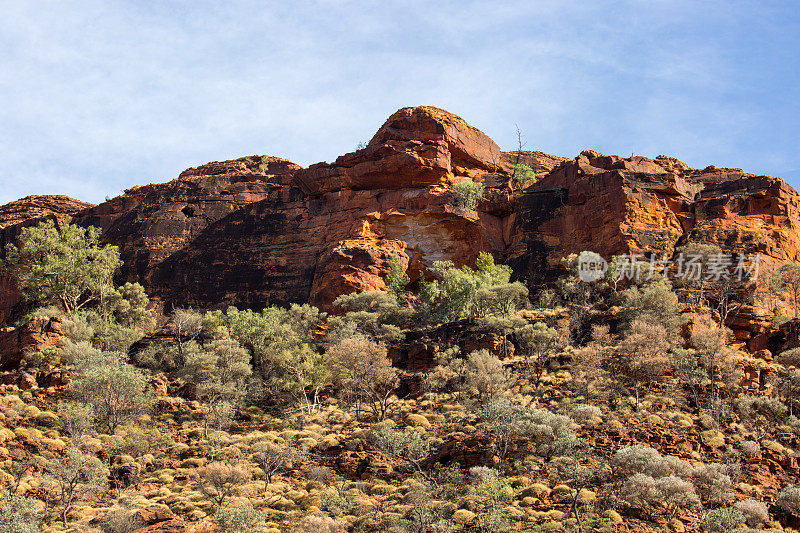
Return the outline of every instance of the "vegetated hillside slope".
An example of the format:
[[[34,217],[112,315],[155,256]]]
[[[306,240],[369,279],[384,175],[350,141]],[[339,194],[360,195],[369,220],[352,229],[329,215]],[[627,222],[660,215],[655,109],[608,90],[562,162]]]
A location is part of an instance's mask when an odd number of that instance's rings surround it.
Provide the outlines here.
[[[35,227],[46,244],[91,225],[102,228],[99,243],[84,235],[86,250],[116,245],[123,264],[115,279],[82,279],[84,308],[67,312],[54,290],[30,290],[77,261],[85,273],[101,272],[87,255],[60,250],[41,278],[24,277],[26,264],[4,248],[5,269],[0,282],[0,475],[0,524],[11,531],[194,532],[229,531],[714,531],[789,530],[800,527],[800,420],[795,416],[800,390],[800,326],[795,295],[800,294],[796,192],[780,179],[721,168],[691,169],[676,159],[604,156],[590,150],[571,160],[536,152],[502,152],[492,140],[457,116],[432,107],[404,108],[392,115],[363,149],[306,169],[274,156],[252,156],[190,168],[170,183],[141,186],[95,207],[62,197],[29,197],[0,208],[0,239],[4,245],[27,240]],[[613,277],[627,263],[613,262],[608,275],[590,284],[580,280],[578,253],[587,250],[613,255],[639,253],[644,262],[698,255],[707,263],[722,255],[751,262],[760,253],[761,282],[667,276]]]

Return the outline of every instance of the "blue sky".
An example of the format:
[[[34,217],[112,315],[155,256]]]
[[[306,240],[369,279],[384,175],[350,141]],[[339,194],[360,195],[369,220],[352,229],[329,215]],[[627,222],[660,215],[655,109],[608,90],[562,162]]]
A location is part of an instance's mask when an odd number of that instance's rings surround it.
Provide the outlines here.
[[[496,140],[504,150],[516,148],[515,123],[523,130],[528,148],[571,157],[587,147],[614,154],[673,155],[697,167],[713,164],[784,177],[800,187],[800,90],[800,11],[793,2],[641,0],[625,1],[416,2],[412,1],[351,2],[181,1],[3,0],[0,37],[0,204],[30,194],[60,193],[96,203],[134,185],[167,181],[189,166],[256,153],[281,156],[305,165],[335,158],[368,139],[394,110],[409,105],[436,105],[458,114]]]

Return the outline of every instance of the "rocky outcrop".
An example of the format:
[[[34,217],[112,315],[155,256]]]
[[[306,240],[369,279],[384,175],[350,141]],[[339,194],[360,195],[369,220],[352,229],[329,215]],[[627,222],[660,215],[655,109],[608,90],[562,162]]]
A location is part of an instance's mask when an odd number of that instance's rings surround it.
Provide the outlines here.
[[[305,168],[272,156],[252,156],[190,168],[173,181],[130,189],[123,195],[75,214],[74,221],[103,228],[103,241],[120,246],[125,265],[119,281],[138,280],[165,306],[223,307],[230,304],[251,307],[309,301],[328,310],[337,296],[358,290],[383,288],[383,277],[390,259],[397,254],[406,265],[413,280],[426,275],[435,260],[450,260],[457,264],[471,264],[480,251],[489,251],[514,267],[515,275],[534,284],[556,274],[561,257],[590,248],[606,255],[631,252],[668,257],[689,241],[713,242],[734,253],[761,253],[774,263],[798,258],[798,194],[782,180],[723,168],[694,169],[674,158],[616,157],[587,150],[572,160],[537,152],[502,152],[490,138],[455,115],[433,107],[403,108],[391,116],[365,147],[334,160]],[[474,211],[456,208],[450,186],[465,179],[485,184],[485,196]],[[532,167],[540,179],[522,192],[512,185],[513,167],[518,162]],[[8,220],[20,209],[7,206]],[[750,338],[763,332],[751,327]]]
[[[222,306],[230,304],[255,307],[308,300],[327,309],[337,296],[357,290],[383,288],[383,275],[391,257],[397,253],[417,276],[438,259],[470,264],[480,251],[492,250],[501,255],[504,248],[503,218],[510,208],[509,193],[497,195],[477,212],[454,208],[449,186],[458,180],[472,179],[499,184],[504,183],[504,155],[491,139],[456,116],[435,108],[405,108],[392,115],[364,149],[339,157],[333,164],[322,163],[303,169],[279,158],[255,157],[212,163],[187,171],[172,182],[133,189],[76,217],[78,223],[102,226],[104,241],[119,245],[126,265],[120,280],[140,279],[151,293],[168,305]],[[526,160],[542,159],[546,167],[548,158],[526,152]]]
[[[660,156],[653,160],[641,157],[604,156],[592,151],[587,151],[555,168],[535,186],[528,189],[515,199],[511,236],[508,248],[509,261],[521,275],[533,280],[540,279],[566,255],[584,250],[594,250],[606,256],[631,253],[671,258],[677,247],[693,242],[717,244],[728,253],[761,254],[767,263],[797,259],[800,248],[798,226],[798,194],[781,179],[744,173],[738,169],[692,169],[676,159]]]
[[[120,281],[139,281],[154,289],[159,289],[158,266],[188,246],[210,226],[250,204],[267,198],[270,193],[288,184],[292,173],[301,167],[285,160],[267,156],[251,156],[231,161],[211,163],[184,171],[178,178],[165,184],[151,185],[129,189],[122,195],[75,216],[77,224],[99,226],[103,231],[103,241],[119,246],[125,267]]]
[[[0,206],[0,229],[10,227],[19,226],[31,220],[37,220],[51,216],[61,220],[68,220],[76,213],[94,205],[62,195],[32,195]]]
[[[0,371],[14,370],[18,368],[22,358],[27,353],[33,351],[40,351],[53,346],[58,346],[64,337],[61,321],[56,318],[48,319],[36,318],[19,327],[10,327],[0,328]]]

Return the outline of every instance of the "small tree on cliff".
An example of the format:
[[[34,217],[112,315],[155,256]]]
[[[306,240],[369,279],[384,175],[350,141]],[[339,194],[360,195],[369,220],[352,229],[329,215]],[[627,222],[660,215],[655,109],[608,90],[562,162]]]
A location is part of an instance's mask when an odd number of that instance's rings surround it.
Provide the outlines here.
[[[537,176],[534,170],[529,166],[521,162],[522,151],[526,143],[523,140],[522,132],[517,125],[516,132],[518,140],[518,148],[513,168],[512,180],[522,191],[529,182],[536,182]]]
[[[775,272],[771,281],[774,290],[788,295],[794,310],[794,317],[798,318],[798,309],[800,306],[800,263],[792,262],[788,262],[783,265]]]
[[[467,210],[475,210],[479,201],[483,197],[484,191],[484,184],[468,180],[463,180],[451,186],[451,192],[453,196],[453,203],[456,207]]]
[[[535,183],[537,179],[537,176],[535,172],[530,166],[523,164],[516,164],[514,168],[513,179],[521,190],[525,188],[530,183]]]
[[[407,286],[410,282],[410,278],[406,272],[406,269],[399,255],[393,255],[389,263],[388,271],[385,279],[385,283],[389,291],[395,295],[399,304],[405,305],[408,297]]]
[[[105,294],[113,289],[112,276],[121,264],[118,248],[110,245],[100,246],[98,242],[100,231],[97,227],[84,228],[69,224],[57,227],[51,219],[35,226],[23,229],[19,239],[20,247],[10,243],[7,247],[7,258],[4,265],[17,279],[21,293],[29,300],[48,305],[59,305],[66,313],[71,313],[91,303],[99,303]]]

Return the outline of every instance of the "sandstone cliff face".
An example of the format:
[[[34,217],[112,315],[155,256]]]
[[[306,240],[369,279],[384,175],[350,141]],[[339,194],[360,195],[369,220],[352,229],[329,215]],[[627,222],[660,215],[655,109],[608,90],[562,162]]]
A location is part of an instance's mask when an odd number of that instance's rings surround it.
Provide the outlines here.
[[[23,356],[29,351],[40,351],[46,348],[56,346],[63,340],[64,336],[60,320],[56,318],[48,319],[37,318],[17,328],[10,327],[0,328],[0,370],[4,371],[17,368]]]
[[[134,189],[75,218],[81,223],[104,227],[103,240],[120,246],[126,266],[122,278],[142,280],[150,292],[168,305],[224,306],[230,304],[255,307],[308,300],[327,309],[337,296],[357,290],[383,288],[383,276],[390,257],[397,253],[417,275],[437,260],[448,259],[460,264],[471,263],[480,251],[493,250],[501,255],[504,248],[504,217],[510,210],[509,193],[497,195],[477,212],[453,208],[449,184],[469,178],[504,185],[504,155],[493,141],[452,114],[433,108],[406,108],[392,115],[364,149],[339,157],[333,164],[321,163],[305,169],[271,157],[269,170],[257,170],[262,163],[251,158],[205,165],[185,172],[173,182]]]
[[[177,179],[165,184],[137,187],[129,190],[123,195],[84,212],[75,217],[76,222],[85,225],[93,225],[103,228],[103,240],[120,246],[122,258],[126,264],[125,280],[142,279],[147,283],[157,265],[174,253],[181,250],[207,227],[250,203],[266,198],[269,191],[282,187],[291,173],[301,167],[288,161],[266,156],[251,156],[231,161],[211,163],[184,171]]]
[[[162,304],[219,307],[231,304],[251,307],[307,301],[328,309],[337,296],[358,290],[381,289],[388,261],[397,253],[406,264],[413,280],[425,273],[435,260],[451,260],[458,264],[471,264],[479,252],[488,251],[513,266],[518,277],[535,282],[555,273],[560,257],[587,249],[607,255],[631,252],[671,256],[676,248],[690,241],[713,242],[732,252],[761,253],[774,262],[798,259],[798,193],[778,178],[746,174],[737,169],[692,169],[677,159],[605,156],[588,150],[571,160],[538,152],[502,152],[490,138],[455,115],[433,107],[404,108],[392,115],[363,149],[305,168],[275,157],[253,156],[190,168],[171,182],[138,187],[95,207],[61,211],[78,223],[101,226],[104,241],[120,246],[125,265],[120,280],[140,280]],[[486,194],[474,212],[455,208],[450,186],[463,179],[485,184]],[[524,191],[514,190],[510,180],[516,162],[530,165],[541,179]],[[38,221],[34,202],[0,210],[0,228],[6,219],[17,225],[30,213]]]
[[[781,179],[744,173],[738,169],[692,169],[676,159],[660,156],[654,160],[641,157],[621,158],[587,151],[555,168],[536,185],[517,197],[514,208],[512,236],[508,248],[509,261],[521,275],[533,279],[539,278],[563,256],[585,250],[593,250],[608,256],[623,253],[654,254],[658,257],[672,257],[676,248],[690,242],[715,243],[728,253],[761,254],[766,264],[798,259],[798,203],[800,196]]]

